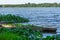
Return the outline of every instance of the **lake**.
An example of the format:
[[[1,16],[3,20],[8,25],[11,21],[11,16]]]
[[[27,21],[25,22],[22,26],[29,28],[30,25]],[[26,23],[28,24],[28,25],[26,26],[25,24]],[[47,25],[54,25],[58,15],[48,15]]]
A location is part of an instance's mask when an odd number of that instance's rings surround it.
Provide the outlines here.
[[[40,26],[53,27],[59,27],[60,25],[60,7],[38,7],[34,8],[32,7],[28,8],[30,7],[26,8],[21,8],[17,7],[19,8],[15,7],[11,8],[13,7],[7,7],[5,8],[0,8],[0,14],[11,14],[18,15],[19,16],[28,18],[28,19],[31,21],[27,23],[30,24],[32,24]]]

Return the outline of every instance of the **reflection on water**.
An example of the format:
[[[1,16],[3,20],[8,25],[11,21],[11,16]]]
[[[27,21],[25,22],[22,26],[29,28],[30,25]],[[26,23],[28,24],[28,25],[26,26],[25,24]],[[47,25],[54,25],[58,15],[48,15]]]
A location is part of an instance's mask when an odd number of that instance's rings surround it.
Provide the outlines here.
[[[0,13],[5,14],[13,14],[24,17],[28,18],[28,19],[31,21],[27,23],[30,24],[38,25],[47,26],[52,26],[50,27],[54,26],[54,27],[58,26],[59,28],[60,24],[60,8],[58,7],[51,7],[49,8],[50,7],[46,8],[41,7],[43,8],[0,8]]]

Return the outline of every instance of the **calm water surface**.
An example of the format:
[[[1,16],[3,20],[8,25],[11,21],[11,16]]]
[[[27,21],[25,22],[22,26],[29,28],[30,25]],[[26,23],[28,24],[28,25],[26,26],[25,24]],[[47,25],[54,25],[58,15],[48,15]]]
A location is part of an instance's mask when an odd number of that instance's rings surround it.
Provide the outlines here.
[[[51,7],[43,8],[45,7],[35,8],[12,8],[8,7],[10,8],[0,8],[0,14],[13,14],[24,17],[28,18],[28,19],[31,21],[27,23],[29,24],[40,25],[41,26],[54,27],[52,26],[57,27],[59,27],[60,25],[60,7]]]

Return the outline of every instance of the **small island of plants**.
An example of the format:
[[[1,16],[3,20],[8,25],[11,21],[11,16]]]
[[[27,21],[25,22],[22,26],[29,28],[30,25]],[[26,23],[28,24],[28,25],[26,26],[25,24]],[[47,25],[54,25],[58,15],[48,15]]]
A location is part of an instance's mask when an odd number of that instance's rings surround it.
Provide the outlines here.
[[[30,21],[26,18],[25,18],[18,16],[10,14],[6,14],[8,15],[0,15],[0,22],[4,22],[8,23],[6,22],[11,23],[20,23],[24,22],[28,22]]]

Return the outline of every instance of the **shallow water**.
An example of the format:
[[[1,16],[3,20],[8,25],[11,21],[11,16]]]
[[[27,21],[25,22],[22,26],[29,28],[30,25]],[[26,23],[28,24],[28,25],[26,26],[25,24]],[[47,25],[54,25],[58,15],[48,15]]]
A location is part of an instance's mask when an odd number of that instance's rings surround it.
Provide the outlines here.
[[[13,8],[10,7],[6,8],[8,7],[4,8],[0,8],[0,13],[3,14],[13,14],[24,17],[28,18],[28,19],[31,21],[27,23],[30,24],[32,24],[42,26],[55,27],[59,27],[60,25],[60,7],[48,7],[44,8],[46,7],[42,7],[32,8],[33,7],[29,8],[15,8],[17,7]]]

